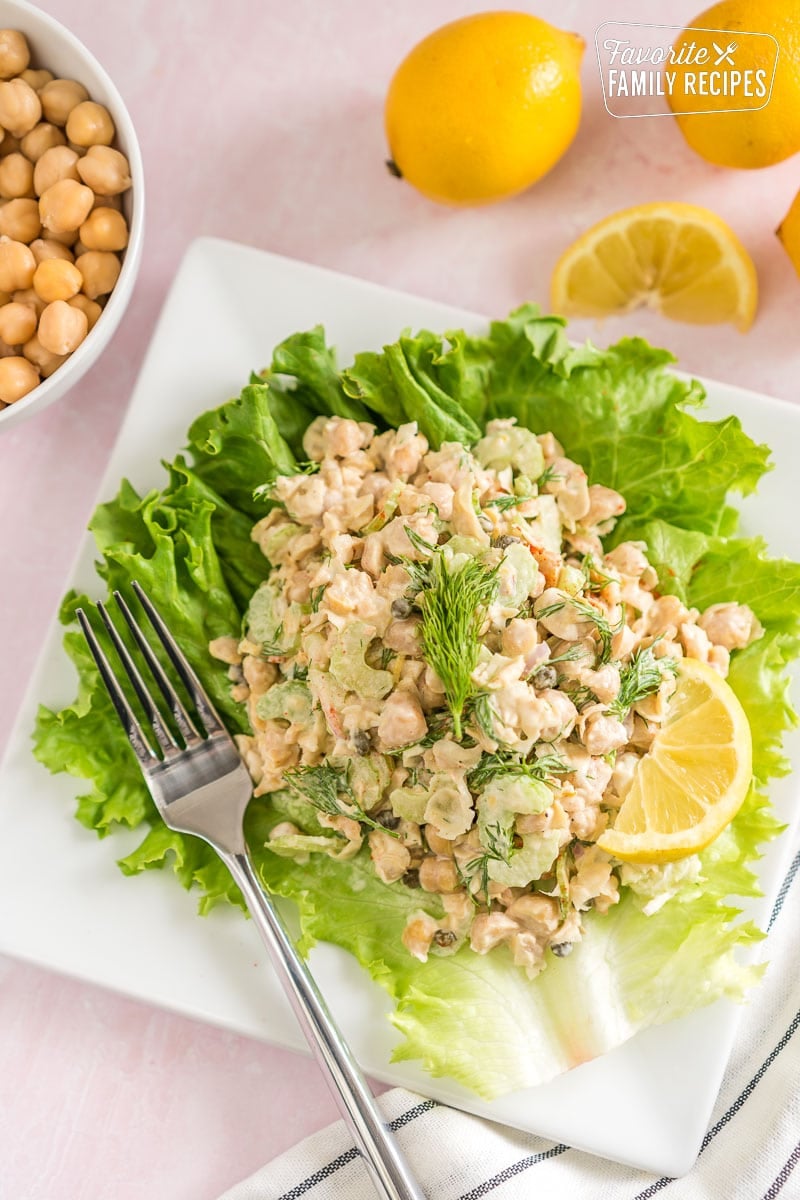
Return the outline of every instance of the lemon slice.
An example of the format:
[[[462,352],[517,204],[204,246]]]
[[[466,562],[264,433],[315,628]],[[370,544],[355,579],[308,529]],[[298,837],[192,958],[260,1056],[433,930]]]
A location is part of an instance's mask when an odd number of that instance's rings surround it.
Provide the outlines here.
[[[647,304],[669,318],[699,324],[731,322],[741,331],[747,330],[754,319],[758,295],[757,273],[751,258],[729,226],[713,212],[698,206],[678,202],[649,203],[620,211],[594,225],[566,250],[555,266],[551,284],[551,300],[554,311],[565,316],[602,316],[626,313]]]
[[[700,851],[712,842],[736,815],[747,793],[752,778],[752,742],[749,724],[740,702],[724,679],[710,667],[688,658],[680,664],[676,690],[670,702],[668,715],[648,754],[641,759],[613,828],[606,831],[598,841],[599,847],[619,859],[632,862],[667,862]]]

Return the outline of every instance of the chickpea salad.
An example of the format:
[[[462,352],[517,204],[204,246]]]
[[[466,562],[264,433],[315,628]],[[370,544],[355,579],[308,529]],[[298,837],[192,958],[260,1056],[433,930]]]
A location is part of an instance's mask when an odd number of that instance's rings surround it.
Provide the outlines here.
[[[137,578],[154,598],[235,736],[255,783],[244,832],[264,886],[298,904],[303,950],[324,939],[349,950],[394,1000],[395,1059],[415,1059],[488,1098],[537,1083],[618,1045],[638,1031],[724,997],[744,998],[763,968],[742,961],[738,951],[760,935],[736,905],[758,888],[753,863],[780,829],[767,796],[769,779],[787,770],[780,739],[794,718],[787,699],[787,666],[800,644],[800,566],[768,558],[761,539],[738,536],[731,492],[750,493],[767,467],[768,449],[751,441],[735,417],[711,422],[694,415],[703,389],[668,372],[669,354],[630,338],[607,350],[569,344],[562,322],[525,306],[481,335],[421,331],[339,367],[320,327],[288,338],[236,398],[196,419],[161,488],[141,497],[128,482],[92,519],[104,584],[125,590]],[[622,862],[602,849],[642,763],[652,753],[685,662],[727,678],[753,731],[753,783],[738,813],[705,850],[662,865]],[[119,863],[126,875],[164,867],[200,896],[200,910],[242,900],[211,848],[160,823],[80,635],[69,631],[64,642],[81,676],[81,699],[61,711],[39,710],[34,752],[45,765],[89,781],[76,813],[82,824],[104,835],[120,823],[143,830],[142,843]],[[72,593],[63,602],[65,624],[86,599]]]
[[[511,418],[491,421],[471,450],[454,441],[432,450],[414,422],[384,433],[348,418],[319,416],[303,436],[309,472],[278,477],[266,490],[274,508],[254,526],[253,536],[273,569],[249,604],[243,637],[212,640],[210,653],[230,665],[233,699],[246,705],[252,733],[237,740],[260,796],[290,788],[314,807],[325,835],[310,835],[288,820],[272,828],[267,849],[305,863],[320,852],[346,861],[366,844],[378,879],[441,896],[442,912],[411,911],[401,936],[405,948],[423,963],[430,953],[453,954],[464,944],[480,955],[504,944],[531,978],[547,965],[548,955],[566,956],[585,933],[583,912],[604,913],[620,900],[620,885],[636,889],[642,877],[651,907],[674,892],[676,873],[696,877],[699,860],[645,868],[617,863],[595,843],[617,811],[666,713],[680,658],[693,656],[727,675],[731,652],[745,647],[763,632],[748,605],[712,603],[702,614],[673,595],[661,595],[643,541],[624,541],[605,553],[603,542],[626,507],[622,494],[592,483],[550,432],[538,437]]]

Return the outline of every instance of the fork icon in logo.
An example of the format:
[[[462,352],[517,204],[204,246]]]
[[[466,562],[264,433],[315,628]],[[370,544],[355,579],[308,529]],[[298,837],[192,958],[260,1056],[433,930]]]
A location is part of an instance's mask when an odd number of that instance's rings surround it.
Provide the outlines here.
[[[712,45],[714,50],[718,56],[713,65],[718,66],[721,62],[726,61],[729,65],[734,66],[732,55],[737,50],[737,44],[734,42],[730,42],[724,51],[716,42],[712,41]]]

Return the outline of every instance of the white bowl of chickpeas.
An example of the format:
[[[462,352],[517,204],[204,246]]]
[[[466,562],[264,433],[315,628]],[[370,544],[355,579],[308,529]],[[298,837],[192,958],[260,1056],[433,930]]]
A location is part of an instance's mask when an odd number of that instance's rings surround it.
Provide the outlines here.
[[[144,211],[143,171],[137,138],[123,100],[102,67],[77,38],[47,14],[20,0],[0,0],[0,325],[0,431],[37,412],[65,394],[92,365],[113,336],[132,293],[141,257]]]

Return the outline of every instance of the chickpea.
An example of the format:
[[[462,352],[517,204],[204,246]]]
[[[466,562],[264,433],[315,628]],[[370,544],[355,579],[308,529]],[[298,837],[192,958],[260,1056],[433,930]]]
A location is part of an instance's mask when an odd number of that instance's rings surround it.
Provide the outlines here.
[[[36,267],[35,259],[29,247],[21,242],[5,238],[0,238],[0,290],[11,292],[30,287]]]
[[[0,83],[0,125],[15,137],[21,137],[29,132],[41,119],[42,109],[38,94],[24,81],[19,78]]]
[[[79,103],[88,100],[88,91],[77,81],[66,79],[53,79],[44,85],[40,92],[41,105],[46,121],[64,127],[71,112]]]
[[[38,237],[41,231],[41,226],[38,203],[35,199],[23,198],[10,200],[0,208],[0,235],[4,235],[13,240],[28,244]]]
[[[127,159],[122,153],[108,146],[92,145],[76,164],[79,177],[86,184],[99,196],[113,196],[128,189],[131,185],[130,167]]]
[[[39,91],[49,82],[55,78],[51,71],[44,69],[34,69],[29,68],[19,73],[21,78],[32,87],[35,91]]]
[[[30,52],[26,38],[21,32],[11,29],[1,29],[0,34],[0,78],[7,80],[25,71],[30,61]]]
[[[103,207],[113,209],[119,212],[123,212],[123,197],[120,193],[112,196],[96,195],[93,207],[93,210],[99,207]]]
[[[88,147],[94,145],[110,145],[115,135],[115,127],[108,109],[94,101],[86,100],[75,106],[69,114],[66,125],[66,134],[69,141],[79,146]]]
[[[37,315],[31,307],[22,303],[12,302],[0,307],[0,336],[9,346],[18,346],[28,341],[36,331],[37,323]]]
[[[116,254],[110,252],[90,250],[78,257],[75,264],[83,278],[82,292],[91,299],[110,293],[115,285],[119,276],[121,268],[120,261]],[[0,276],[0,286],[2,286],[2,276]]]
[[[69,248],[73,248],[73,258],[74,256],[74,247],[78,240],[78,230],[74,230],[63,233],[52,231],[48,231],[48,240],[56,241]]]
[[[14,292],[12,296],[13,301],[21,304],[25,304],[34,311],[38,320],[45,306],[45,302],[41,299],[32,287],[25,289],[20,289]]]
[[[53,185],[41,194],[39,201],[40,217],[44,228],[56,234],[76,231],[85,220],[91,209],[94,197],[91,189],[71,179],[63,179]]]
[[[40,381],[39,373],[31,362],[26,358],[18,356],[0,358],[0,400],[7,404],[13,404],[34,389]]]
[[[89,332],[93,328],[102,313],[102,309],[99,303],[82,294],[78,294],[68,301],[69,305],[78,308],[85,313],[87,317]]]
[[[48,149],[65,144],[64,133],[56,126],[46,122],[40,122],[22,138],[20,144],[22,152],[34,165]]]
[[[57,355],[45,349],[39,340],[38,335],[34,334],[32,338],[23,346],[23,353],[26,359],[32,363],[39,371],[43,378],[47,378],[65,361],[66,355]]]
[[[33,280],[34,291],[48,304],[58,300],[67,301],[81,290],[83,280],[80,272],[73,263],[57,258],[49,258],[37,266]]]
[[[72,353],[86,337],[88,330],[88,318],[82,310],[71,306],[62,300],[57,300],[47,305],[39,319],[38,335],[39,341],[44,348],[54,354],[63,355]]]
[[[50,186],[65,179],[71,179],[79,183],[79,176],[76,167],[78,156],[76,152],[65,146],[55,146],[45,151],[36,163],[33,176],[33,185],[35,193],[40,197]]]
[[[34,255],[37,265],[49,259],[58,259],[70,262],[74,262],[74,255],[68,247],[52,239],[36,238],[30,242],[30,248]]]
[[[122,251],[128,244],[128,229],[125,217],[114,209],[102,207],[97,207],[92,210],[84,223],[80,226],[80,239],[87,250]]]
[[[4,155],[0,160],[0,196],[9,199],[15,199],[32,195],[33,181],[33,164],[20,152]]]
[[[425,891],[443,893],[451,893],[456,891],[459,885],[457,870],[454,861],[447,857],[440,857],[426,856],[422,861],[419,868],[419,877],[420,885]]]

